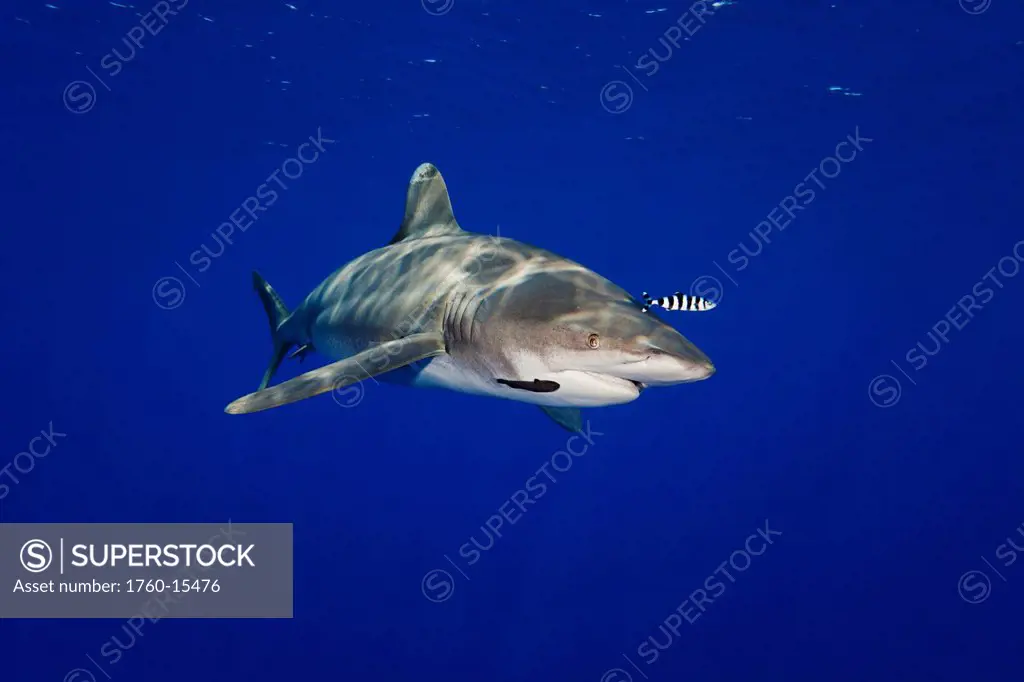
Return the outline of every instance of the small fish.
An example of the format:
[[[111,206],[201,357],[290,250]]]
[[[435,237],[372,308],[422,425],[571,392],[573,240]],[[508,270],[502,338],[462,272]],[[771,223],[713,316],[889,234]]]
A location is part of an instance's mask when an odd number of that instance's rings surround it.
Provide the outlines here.
[[[670,296],[652,299],[647,292],[643,292],[642,297],[644,301],[642,312],[646,312],[651,306],[660,306],[666,310],[679,311],[677,310],[692,311],[705,311],[710,310],[716,307],[717,303],[699,296],[687,295],[680,292],[677,292]]]

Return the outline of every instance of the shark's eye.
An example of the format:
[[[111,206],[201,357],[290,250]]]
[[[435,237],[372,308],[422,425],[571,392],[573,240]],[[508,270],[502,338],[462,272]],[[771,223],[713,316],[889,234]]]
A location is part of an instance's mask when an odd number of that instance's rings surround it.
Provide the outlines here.
[[[588,337],[587,342],[590,348],[595,349],[599,348],[600,344],[600,338],[598,334],[590,334]]]

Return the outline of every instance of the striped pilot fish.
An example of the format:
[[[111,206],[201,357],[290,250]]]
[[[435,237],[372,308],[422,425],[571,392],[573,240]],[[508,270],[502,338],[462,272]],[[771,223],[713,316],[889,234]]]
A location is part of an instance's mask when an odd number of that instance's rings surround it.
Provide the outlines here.
[[[653,306],[659,306],[666,310],[675,311],[706,311],[714,308],[718,305],[714,301],[698,296],[692,295],[688,295],[678,292],[666,297],[654,298],[650,297],[647,292],[643,292],[642,297],[644,304],[641,311],[646,312]]]

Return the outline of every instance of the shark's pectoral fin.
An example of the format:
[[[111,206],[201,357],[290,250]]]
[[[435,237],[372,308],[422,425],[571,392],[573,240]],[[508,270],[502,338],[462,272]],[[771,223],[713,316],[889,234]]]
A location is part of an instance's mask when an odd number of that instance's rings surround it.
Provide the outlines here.
[[[582,414],[579,408],[561,407],[539,406],[541,410],[560,426],[572,432],[578,432],[582,430],[583,426]]]
[[[225,411],[230,414],[240,414],[256,412],[291,403],[354,384],[371,377],[400,368],[420,360],[440,355],[445,353],[445,345],[442,335],[434,333],[419,333],[378,345],[353,356],[311,371],[275,386],[241,397],[227,406]]]
[[[532,381],[497,379],[497,383],[516,389],[539,393],[551,393],[557,391],[560,387],[559,383],[552,381],[535,379]]]

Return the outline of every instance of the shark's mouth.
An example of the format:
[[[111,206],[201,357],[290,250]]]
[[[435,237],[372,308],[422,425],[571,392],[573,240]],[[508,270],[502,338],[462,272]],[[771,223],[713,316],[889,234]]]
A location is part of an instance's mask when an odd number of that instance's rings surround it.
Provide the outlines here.
[[[639,382],[599,372],[574,370],[567,370],[543,375],[537,378],[543,381],[548,381],[559,384],[558,390],[545,394],[534,394],[542,404],[581,407],[595,407],[625,403],[636,399],[643,387]]]
[[[588,372],[586,373],[604,383],[615,385],[616,384],[620,385],[624,388],[629,387],[628,390],[632,391],[634,388],[638,394],[648,387],[642,382],[627,378],[599,372]]]
[[[603,383],[616,384],[626,387],[631,387],[629,390],[635,389],[639,393],[646,389],[647,385],[642,382],[624,377],[619,376],[612,374],[607,374],[600,372],[585,372],[587,374]]]

